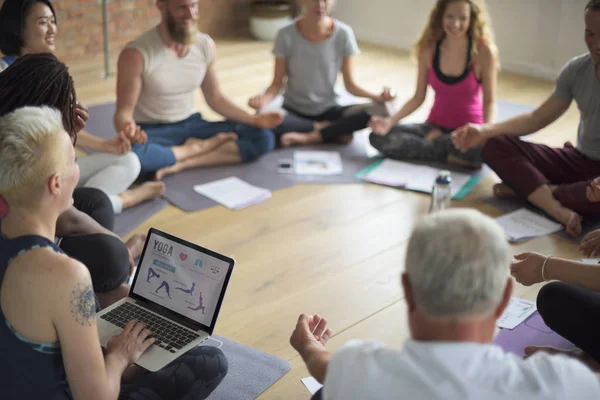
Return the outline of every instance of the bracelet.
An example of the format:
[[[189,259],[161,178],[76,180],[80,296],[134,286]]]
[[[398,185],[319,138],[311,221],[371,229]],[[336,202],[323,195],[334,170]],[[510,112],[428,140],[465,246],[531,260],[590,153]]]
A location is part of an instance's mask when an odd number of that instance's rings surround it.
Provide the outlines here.
[[[543,263],[541,271],[542,278],[544,282],[547,281],[547,280],[545,276],[545,268],[548,261],[553,255],[552,254],[548,256],[547,256]]]

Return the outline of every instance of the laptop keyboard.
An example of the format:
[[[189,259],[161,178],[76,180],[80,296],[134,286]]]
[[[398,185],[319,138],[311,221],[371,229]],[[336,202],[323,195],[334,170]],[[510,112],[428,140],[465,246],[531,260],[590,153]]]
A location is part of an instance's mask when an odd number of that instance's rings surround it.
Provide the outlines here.
[[[135,305],[129,302],[125,302],[119,306],[100,317],[100,318],[117,326],[123,328],[130,320],[137,320],[145,323],[147,328],[152,332],[150,336],[156,339],[154,344],[172,353],[176,352],[198,338],[198,334],[190,330],[184,328],[158,315],[147,311],[143,308]]]

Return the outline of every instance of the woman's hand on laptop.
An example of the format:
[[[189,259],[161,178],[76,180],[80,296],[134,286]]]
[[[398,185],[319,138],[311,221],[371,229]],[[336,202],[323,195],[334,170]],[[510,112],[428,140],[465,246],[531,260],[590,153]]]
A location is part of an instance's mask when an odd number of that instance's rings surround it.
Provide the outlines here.
[[[155,339],[150,336],[151,334],[150,330],[146,328],[144,323],[133,320],[127,323],[120,334],[111,338],[107,345],[107,357],[110,355],[118,356],[129,365],[138,360],[139,358],[146,350],[150,346],[154,343]]]

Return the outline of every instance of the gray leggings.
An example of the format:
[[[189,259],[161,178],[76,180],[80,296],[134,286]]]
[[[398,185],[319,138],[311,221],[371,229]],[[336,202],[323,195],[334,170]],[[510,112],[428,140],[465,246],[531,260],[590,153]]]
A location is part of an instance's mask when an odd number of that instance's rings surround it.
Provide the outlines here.
[[[122,384],[119,400],[178,400],[205,399],[221,382],[228,372],[228,362],[221,350],[211,346],[199,346],[187,352],[159,371],[141,376],[130,383]]]
[[[481,152],[481,148],[475,148],[464,153],[456,149],[452,143],[450,133],[454,130],[441,127],[428,123],[421,123],[419,124],[400,124],[393,127],[387,135],[383,136],[371,133],[369,138],[371,145],[381,152],[386,157],[401,160],[419,160],[426,161],[447,162],[448,156],[452,155],[464,161],[471,163],[482,163]],[[431,142],[424,139],[432,129],[438,129],[442,131],[442,135]]]

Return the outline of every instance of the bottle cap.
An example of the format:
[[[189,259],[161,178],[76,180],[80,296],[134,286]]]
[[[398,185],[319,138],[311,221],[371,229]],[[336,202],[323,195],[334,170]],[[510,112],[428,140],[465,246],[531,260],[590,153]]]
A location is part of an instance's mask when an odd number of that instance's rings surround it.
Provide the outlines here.
[[[447,170],[440,170],[436,179],[436,183],[444,185],[449,185],[452,181],[451,172]]]

